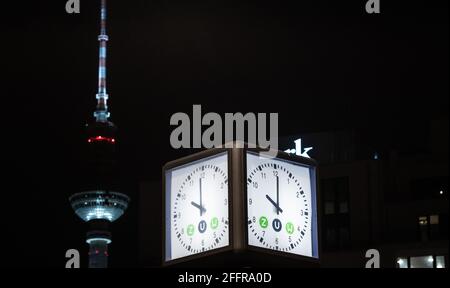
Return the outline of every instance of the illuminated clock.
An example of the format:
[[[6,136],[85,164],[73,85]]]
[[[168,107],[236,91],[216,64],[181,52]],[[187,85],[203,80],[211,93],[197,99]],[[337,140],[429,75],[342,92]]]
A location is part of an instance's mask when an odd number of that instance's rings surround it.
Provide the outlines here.
[[[317,257],[316,199],[315,190],[315,175],[311,167],[300,163],[279,158],[269,158],[247,152],[246,156],[247,178],[247,221],[248,245],[292,254],[310,257]]]
[[[207,150],[167,163],[163,168],[163,208],[164,212],[163,229],[163,265],[176,265],[186,263],[208,267],[232,263],[246,267],[265,265],[274,266],[292,263],[309,267],[315,267],[320,264],[319,255],[316,178],[316,162],[312,159],[279,151],[272,151],[268,154],[260,149],[236,148],[216,148]]]
[[[166,213],[165,217],[166,225],[166,237],[165,260],[170,261],[180,258],[204,253],[225,247],[229,245],[229,201],[228,178],[228,153],[225,151],[179,165],[175,164],[165,170],[165,197]]]

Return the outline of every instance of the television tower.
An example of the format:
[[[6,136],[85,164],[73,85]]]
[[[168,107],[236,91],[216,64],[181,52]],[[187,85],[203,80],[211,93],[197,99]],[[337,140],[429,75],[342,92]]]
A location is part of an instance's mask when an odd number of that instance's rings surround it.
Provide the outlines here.
[[[117,187],[114,183],[117,179],[116,175],[115,162],[116,126],[108,120],[110,115],[107,104],[108,96],[106,89],[106,70],[107,42],[109,39],[106,33],[106,21],[107,17],[106,0],[101,0],[101,31],[98,37],[99,45],[99,59],[97,105],[94,113],[95,121],[91,124],[87,125],[87,131],[86,144],[88,149],[86,154],[88,162],[88,177],[86,177],[86,185],[88,188],[72,195],[69,200],[74,211],[82,220],[89,223],[90,227],[85,241],[89,244],[89,268],[106,268],[108,264],[108,244],[112,242],[111,234],[109,230],[109,224],[121,217],[127,208],[130,198],[124,194],[117,191]]]

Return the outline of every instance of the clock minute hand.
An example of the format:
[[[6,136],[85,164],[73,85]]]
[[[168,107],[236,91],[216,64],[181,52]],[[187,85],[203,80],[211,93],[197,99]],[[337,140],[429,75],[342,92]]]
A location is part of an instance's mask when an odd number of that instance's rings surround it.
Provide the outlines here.
[[[199,178],[199,184],[200,200],[200,207],[204,207],[202,205],[202,178]],[[200,216],[202,216],[203,211],[204,210],[200,209]]]
[[[279,214],[279,212],[282,213],[283,211],[276,202],[271,199],[270,196],[266,195],[266,197],[277,210],[277,214]]]
[[[278,201],[276,201],[278,209],[280,209],[281,210],[279,202],[279,178],[280,177],[276,176],[276,186],[277,184],[276,190],[276,194],[277,198],[275,199]],[[278,210],[277,213],[278,215]]]

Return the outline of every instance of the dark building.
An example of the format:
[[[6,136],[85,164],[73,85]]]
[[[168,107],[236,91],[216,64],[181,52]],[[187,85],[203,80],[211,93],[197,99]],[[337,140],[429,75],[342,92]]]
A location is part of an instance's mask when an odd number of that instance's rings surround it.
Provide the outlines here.
[[[320,189],[322,197],[321,207],[322,211],[322,267],[364,267],[367,260],[364,255],[368,249],[377,249],[380,253],[381,267],[447,267],[448,263],[448,118],[429,122],[429,135],[412,135],[411,141],[421,142],[398,148],[378,148],[374,144],[373,149],[358,150],[359,147],[372,147],[363,140],[361,131],[347,131],[302,135],[303,143],[314,148],[309,153],[320,162]],[[421,137],[431,140],[428,142],[421,141]]]

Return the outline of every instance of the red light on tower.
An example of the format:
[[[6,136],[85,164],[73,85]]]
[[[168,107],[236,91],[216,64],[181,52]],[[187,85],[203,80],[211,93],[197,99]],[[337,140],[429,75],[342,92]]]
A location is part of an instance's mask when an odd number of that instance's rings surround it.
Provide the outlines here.
[[[97,142],[104,142],[115,143],[115,139],[111,137],[97,136],[93,137],[88,138],[88,143]]]

